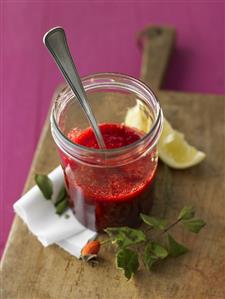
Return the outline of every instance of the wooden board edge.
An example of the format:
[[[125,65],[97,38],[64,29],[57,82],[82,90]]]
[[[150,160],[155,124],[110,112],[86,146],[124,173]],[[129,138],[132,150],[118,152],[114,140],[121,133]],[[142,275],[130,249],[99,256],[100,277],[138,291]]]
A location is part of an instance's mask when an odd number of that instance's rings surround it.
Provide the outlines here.
[[[28,187],[32,179],[32,175],[39,158],[40,149],[47,135],[50,123],[50,119],[52,104],[56,96],[59,92],[66,85],[62,83],[60,84],[59,84],[54,93],[50,104],[44,124],[44,125],[41,132],[33,158],[25,183],[22,193],[22,195],[26,192],[28,191]],[[6,258],[8,247],[9,247],[15,231],[16,231],[16,227],[19,220],[20,221],[19,216],[15,215],[13,220],[12,223],[6,243],[4,248],[1,260],[1,269],[2,269],[4,262]]]

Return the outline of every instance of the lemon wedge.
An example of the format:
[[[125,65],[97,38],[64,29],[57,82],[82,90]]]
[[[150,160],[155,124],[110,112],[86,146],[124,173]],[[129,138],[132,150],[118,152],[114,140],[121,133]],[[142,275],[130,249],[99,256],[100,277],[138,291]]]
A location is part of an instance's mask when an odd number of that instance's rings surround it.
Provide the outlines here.
[[[198,164],[203,160],[204,160],[206,156],[204,152],[198,150],[194,147],[189,144],[185,139],[183,134],[176,130],[172,128],[169,122],[164,118],[164,126],[161,137],[160,137],[158,146],[159,154],[160,159],[166,164],[171,167],[177,169],[183,169],[191,167]]]
[[[136,105],[129,109],[128,110],[125,117],[125,125],[130,126],[128,127],[133,127],[145,132],[148,132],[151,126],[152,122],[151,118],[149,116],[149,112],[147,111],[146,110],[145,106],[142,104],[140,100],[135,101],[137,102]]]
[[[160,159],[166,164],[172,168],[179,169],[185,169],[191,167],[200,163],[206,156],[204,152],[198,150],[194,147],[189,144],[185,139],[184,134],[172,128],[171,124],[164,118],[164,123],[163,130],[161,136],[159,140],[158,148],[159,154]],[[148,132],[151,125],[151,119],[146,116],[146,112],[141,108],[141,105],[138,101],[135,106],[129,109],[126,115],[125,120],[125,124],[131,127],[134,127],[145,132]]]

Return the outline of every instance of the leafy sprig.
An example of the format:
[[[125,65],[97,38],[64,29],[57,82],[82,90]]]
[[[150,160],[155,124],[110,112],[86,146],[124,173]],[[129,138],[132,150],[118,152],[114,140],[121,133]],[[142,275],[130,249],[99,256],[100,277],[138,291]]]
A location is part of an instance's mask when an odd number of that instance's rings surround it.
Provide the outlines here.
[[[127,227],[111,227],[113,228],[109,228],[105,229],[105,231],[109,236],[111,239],[112,243],[116,243],[118,246],[120,249],[143,242],[146,240],[146,236],[145,236],[144,232],[138,229],[134,229]]]
[[[53,190],[53,183],[50,178],[46,175],[35,174],[35,181],[40,190],[45,198],[48,200],[52,200]],[[65,186],[63,186],[60,190],[56,198],[56,200],[54,204],[55,208],[56,214],[61,215],[67,210],[68,206],[68,202],[67,198],[68,198],[67,192]]]
[[[117,268],[121,269],[128,280],[138,271],[139,265],[139,258],[142,257],[145,266],[147,270],[153,271],[155,264],[156,264],[170,257],[177,257],[190,251],[187,247],[179,242],[168,232],[180,222],[186,230],[197,234],[206,224],[202,219],[194,218],[195,212],[193,207],[184,207],[180,212],[176,220],[170,224],[164,219],[158,218],[143,214],[139,214],[144,223],[148,225],[149,229],[145,233],[140,229],[136,229],[125,227],[108,228],[104,230],[108,235],[111,242],[117,246],[116,262]],[[151,234],[149,237],[148,232],[155,229],[159,233],[158,238],[166,234],[166,243],[157,240],[157,242],[153,240]],[[141,244],[144,246],[144,254],[142,256],[136,245]]]
[[[36,174],[35,177],[35,181],[40,190],[45,198],[48,200],[50,200],[52,196],[53,192],[53,184],[52,182],[47,175],[42,175]]]
[[[117,267],[120,269],[122,269],[126,278],[129,279],[133,276],[134,273],[136,273],[139,267],[139,263],[138,256],[137,252],[127,248],[122,248],[124,249],[119,249],[118,253],[117,251],[116,259]]]
[[[164,219],[157,218],[147,215],[141,213],[140,216],[144,223],[145,223],[151,227],[155,229],[159,229],[161,230],[165,229],[167,225],[167,221]]]

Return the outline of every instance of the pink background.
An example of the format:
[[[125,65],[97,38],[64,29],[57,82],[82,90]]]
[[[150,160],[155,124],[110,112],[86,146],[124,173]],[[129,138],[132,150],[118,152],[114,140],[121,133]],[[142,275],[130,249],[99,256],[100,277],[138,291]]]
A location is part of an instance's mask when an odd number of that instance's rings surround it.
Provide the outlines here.
[[[139,77],[140,67],[140,52],[136,44],[135,35],[147,24],[164,24],[176,26],[177,32],[177,44],[164,86],[165,89],[224,94],[224,1],[170,1],[158,3],[154,1],[19,1],[1,1],[1,89],[1,187],[1,237],[0,249],[3,250],[13,217],[12,205],[20,195],[26,178],[49,105],[53,91],[62,78],[56,67],[42,43],[43,34],[52,27],[59,25],[63,26],[67,32],[70,45],[80,74],[85,75],[95,72],[110,71],[116,71]]]

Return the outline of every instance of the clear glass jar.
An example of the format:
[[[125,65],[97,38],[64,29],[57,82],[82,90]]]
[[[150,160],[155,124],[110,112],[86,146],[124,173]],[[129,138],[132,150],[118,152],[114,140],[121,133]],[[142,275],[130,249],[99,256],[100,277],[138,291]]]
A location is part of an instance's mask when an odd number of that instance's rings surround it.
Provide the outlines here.
[[[71,132],[81,134],[90,126],[78,101],[73,94],[70,88],[66,87],[59,93],[54,103],[51,116],[51,128],[53,137],[57,145],[65,177],[65,181],[70,198],[69,203],[74,212],[77,219],[85,226],[93,230],[100,231],[107,227],[122,226],[137,227],[140,223],[139,213],[148,213],[152,205],[152,199],[153,182],[158,162],[157,144],[162,128],[162,113],[159,103],[151,90],[141,82],[131,77],[125,75],[112,73],[100,73],[83,78],[82,81],[91,107],[101,128],[105,123],[122,129],[124,122],[132,120],[131,131],[139,136],[139,139],[131,144],[108,150],[95,149],[72,142],[70,138]],[[133,112],[128,116],[128,110]],[[141,122],[145,128],[140,127]]]

